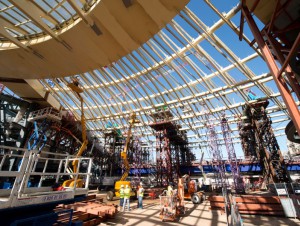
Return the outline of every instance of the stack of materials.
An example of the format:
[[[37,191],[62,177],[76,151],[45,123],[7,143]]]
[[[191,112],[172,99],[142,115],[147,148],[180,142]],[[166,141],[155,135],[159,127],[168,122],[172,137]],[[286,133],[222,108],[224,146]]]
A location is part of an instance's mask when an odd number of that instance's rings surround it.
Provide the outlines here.
[[[118,212],[117,207],[119,206],[112,204],[105,204],[102,199],[96,199],[96,196],[89,196],[88,200],[71,204],[61,205],[57,206],[56,211],[58,211],[62,209],[73,209],[73,213],[72,218],[71,220],[74,225],[78,225],[89,226],[98,225],[102,222],[103,222],[107,219],[109,219],[114,218],[117,212]],[[67,216],[63,215],[59,216],[59,222],[65,222],[67,223],[69,221],[69,217]]]
[[[278,196],[252,196],[248,195],[250,196],[245,196],[237,197],[235,198],[239,211],[241,214],[262,215],[284,216],[284,213],[282,205]]]
[[[221,212],[225,212],[225,208],[224,197],[222,196],[214,196],[212,195],[208,197],[208,199],[210,202],[210,210],[220,210]]]
[[[261,215],[265,215],[284,216],[284,211],[282,205],[278,196],[261,196],[247,195],[243,195],[240,197],[235,197],[235,201],[238,208],[240,214]],[[210,202],[210,209],[212,210],[216,210],[225,211],[224,197],[222,196],[209,196],[208,199]]]

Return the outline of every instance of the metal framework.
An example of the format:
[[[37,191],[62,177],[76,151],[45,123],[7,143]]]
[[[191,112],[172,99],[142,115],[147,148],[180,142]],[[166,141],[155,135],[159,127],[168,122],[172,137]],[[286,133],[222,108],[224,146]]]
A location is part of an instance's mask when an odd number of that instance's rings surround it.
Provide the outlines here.
[[[176,179],[180,177],[180,171],[179,167],[182,165],[190,165],[195,158],[195,157],[188,147],[187,148],[188,142],[186,136],[186,134],[179,130],[179,126],[169,120],[173,117],[173,116],[169,110],[163,107],[158,109],[150,115],[154,118],[154,123],[150,124],[150,127],[154,129],[156,132],[156,177],[159,184],[164,186]]]
[[[255,41],[260,49],[270,71],[286,106],[293,123],[296,130],[300,132],[300,112],[298,107],[300,98],[300,81],[299,54],[300,40],[299,25],[300,27],[299,19],[300,17],[298,12],[296,11],[299,4],[297,0],[286,1],[286,2],[277,1],[276,6],[271,12],[272,17],[269,21],[265,22],[265,27],[260,31],[251,13],[255,11],[259,4],[266,1],[259,0],[249,9],[246,0],[242,0],[241,7],[242,11],[241,18],[241,24],[246,20],[254,36]],[[241,28],[240,35],[244,32]],[[281,64],[281,68],[279,67],[277,63]],[[283,17],[288,19],[284,21]],[[259,18],[262,15],[258,14]]]
[[[27,124],[27,119],[32,106],[31,104],[19,98],[13,96],[8,93],[0,91],[0,145],[6,145],[14,147],[23,147],[27,138],[30,128],[26,128]]]
[[[255,142],[254,149],[255,147],[256,156],[260,162],[263,170],[264,181],[262,185],[263,187],[270,183],[287,183],[291,180],[278,144],[275,136],[272,129],[271,124],[272,123],[265,110],[269,103],[268,100],[259,100],[258,102],[247,105],[244,111],[246,118],[240,122],[243,135],[249,134],[256,139],[251,141],[251,143],[247,146],[252,146]],[[246,142],[243,147],[247,147]],[[246,149],[244,150],[248,152],[250,150]]]
[[[206,123],[207,129],[207,141],[209,145],[209,154],[210,154],[212,158],[212,162],[215,168],[215,176],[216,184],[217,188],[225,188],[228,186],[228,182],[227,178],[225,174],[226,170],[225,169],[225,161],[223,160],[223,156],[221,150],[220,151],[220,146],[218,142],[218,136],[215,129],[215,126],[209,116],[207,116],[207,125]]]
[[[227,152],[228,158],[228,160],[230,164],[231,173],[233,178],[234,184],[235,189],[236,193],[245,193],[245,189],[243,181],[243,179],[240,174],[239,165],[237,159],[236,153],[232,142],[231,135],[231,131],[227,120],[225,116],[224,116],[221,121],[221,127],[225,144]]]
[[[279,113],[274,115],[274,121],[279,123],[285,121],[287,113],[286,106],[282,104],[280,94],[272,84],[272,78],[268,71],[258,75],[254,68],[248,67],[254,62],[264,63],[260,58],[260,54],[256,49],[256,45],[249,47],[242,45],[248,54],[241,56],[238,52],[231,50],[229,42],[222,40],[218,33],[225,30],[234,35],[233,31],[239,30],[231,19],[240,11],[238,7],[233,8],[224,15],[220,13],[218,8],[206,0],[201,3],[195,3],[204,5],[209,10],[214,10],[219,19],[215,24],[211,21],[206,24],[203,17],[188,6],[169,24],[154,37],[132,53],[105,67],[84,73],[76,75],[85,88],[84,99],[87,107],[86,116],[89,128],[99,138],[104,137],[99,130],[104,128],[108,121],[115,122],[123,132],[127,125],[122,120],[127,117],[134,110],[141,121],[133,131],[134,135],[141,136],[149,144],[155,141],[155,133],[149,127],[151,120],[151,110],[164,106],[168,107],[174,117],[170,121],[183,125],[180,131],[192,131],[187,134],[190,141],[189,147],[207,146],[202,141],[206,134],[201,132],[205,127],[203,123],[203,114],[200,110],[202,103],[219,117],[223,110],[228,109],[228,117],[230,124],[236,124],[235,116],[242,113],[241,106],[248,102],[244,89],[253,87],[258,93],[271,97],[272,104],[267,111]],[[67,77],[56,79],[44,79],[39,81],[67,108],[74,112],[75,116],[79,117],[79,104],[75,97],[68,90],[66,84],[72,79]],[[232,138],[236,143],[238,137],[237,132]],[[250,39],[243,35],[245,42],[250,43]],[[277,131],[279,135],[284,127],[280,127]],[[238,39],[238,34],[232,38]],[[238,130],[233,126],[233,132]],[[217,56],[212,58],[213,52]]]
[[[143,150],[141,146],[141,142],[139,138],[135,137],[134,139],[133,137],[132,148],[132,154],[133,155],[129,156],[129,162],[131,166],[133,177],[132,184],[135,188],[136,187],[138,186],[140,181],[141,181],[141,176],[143,165],[143,159],[144,161],[143,154]]]
[[[237,127],[238,118],[243,112],[243,108],[250,102],[245,92],[250,87],[259,95],[268,97],[270,103],[267,109],[274,125],[275,136],[282,136],[286,121],[292,116],[293,121],[299,123],[298,101],[292,100],[291,89],[299,97],[299,85],[295,80],[287,63],[295,52],[299,43],[299,36],[289,42],[285,41],[283,35],[275,32],[274,20],[283,10],[279,6],[270,23],[260,32],[252,19],[251,13],[254,9],[247,10],[246,1],[235,0],[225,4],[221,1],[192,0],[168,24],[150,39],[130,53],[107,65],[67,77],[53,78],[49,73],[49,78],[39,80],[46,91],[52,93],[57,100],[78,119],[80,118],[80,103],[75,94],[71,92],[67,85],[76,76],[84,88],[83,99],[85,103],[85,115],[88,129],[93,137],[104,143],[106,136],[103,132],[108,122],[115,123],[122,132],[126,130],[128,123],[123,120],[134,111],[141,122],[132,130],[133,136],[141,138],[148,148],[155,148],[152,144],[158,140],[162,142],[164,136],[151,128],[153,111],[164,106],[173,114],[170,123],[181,126],[177,131],[184,134],[189,141],[185,148],[199,148],[207,147],[205,128],[205,113],[200,110],[204,105],[210,113],[220,120],[224,111],[233,132],[232,143],[240,142]],[[0,40],[3,45],[13,44],[32,53],[33,49],[27,46],[27,40],[32,41],[46,34],[60,44],[67,46],[60,37],[59,33],[69,24],[76,26],[76,19],[80,18],[91,26],[91,21],[86,12],[99,1],[74,1],[68,0],[58,1],[31,1],[27,5],[16,0],[0,1]],[[252,43],[253,38],[244,25],[245,17],[257,41]],[[243,18],[241,26],[235,24],[242,10]],[[277,68],[274,57],[283,64],[282,69]],[[257,155],[250,147],[247,155]],[[162,154],[161,159],[170,159],[166,154]],[[288,53],[281,43],[288,44]],[[225,144],[222,138],[218,138],[219,144]],[[170,146],[166,139],[162,145]],[[216,133],[221,133],[219,126]],[[251,142],[243,140],[243,144]],[[90,61],[97,61],[91,57]],[[239,37],[243,42],[238,42]]]

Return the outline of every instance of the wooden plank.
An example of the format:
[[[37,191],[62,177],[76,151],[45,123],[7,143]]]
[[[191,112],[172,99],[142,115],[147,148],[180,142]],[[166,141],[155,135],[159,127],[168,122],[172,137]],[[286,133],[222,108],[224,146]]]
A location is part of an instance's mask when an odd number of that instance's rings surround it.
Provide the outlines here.
[[[224,208],[225,207],[224,203],[218,202],[211,202],[210,205],[212,207],[220,207]]]
[[[241,214],[258,215],[269,215],[280,216],[284,216],[284,212],[282,211],[257,211],[251,210],[253,211],[248,210],[250,211],[244,210],[239,211],[240,215]]]
[[[248,204],[250,203],[245,204],[241,203],[237,203],[237,204],[239,211],[243,210],[256,211],[282,211],[283,209],[281,205],[263,204]]]
[[[224,202],[224,197],[222,196],[209,196],[208,199],[209,201],[220,202]]]
[[[243,196],[241,197],[236,197],[235,199],[236,203],[276,203],[280,204],[281,203],[279,197],[272,196],[272,197],[253,196]]]

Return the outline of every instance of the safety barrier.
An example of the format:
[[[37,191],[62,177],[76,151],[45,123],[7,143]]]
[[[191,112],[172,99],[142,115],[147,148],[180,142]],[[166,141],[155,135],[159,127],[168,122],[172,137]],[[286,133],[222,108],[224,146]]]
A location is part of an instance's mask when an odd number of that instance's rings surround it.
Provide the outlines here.
[[[72,199],[78,195],[87,195],[89,182],[91,173],[92,159],[82,157],[78,158],[65,154],[46,152],[42,152],[38,154],[37,150],[28,151],[28,149],[0,146],[0,209],[5,208],[28,205],[55,202]],[[54,191],[53,187],[56,187],[65,180],[73,178],[75,182],[80,179],[80,180],[84,181],[84,187],[80,188],[75,186],[66,188],[61,188]],[[77,160],[78,168],[77,172],[71,172],[69,169],[69,165],[75,160]]]

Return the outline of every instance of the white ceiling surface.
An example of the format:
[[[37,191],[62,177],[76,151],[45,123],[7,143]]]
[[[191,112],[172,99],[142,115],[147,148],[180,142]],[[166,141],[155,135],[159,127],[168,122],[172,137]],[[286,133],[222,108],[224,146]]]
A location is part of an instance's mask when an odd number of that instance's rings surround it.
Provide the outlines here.
[[[0,77],[42,78],[68,76],[84,72],[107,65],[126,55],[148,40],[161,29],[187,4],[189,0],[135,0],[127,9],[124,5],[122,0],[59,0],[34,0],[30,1],[4,0],[0,2],[0,39],[2,35],[0,58]]]
[[[236,122],[242,114],[242,106],[248,102],[245,89],[249,88],[260,97],[269,97],[270,102],[268,110],[272,118],[275,134],[279,136],[283,135],[285,126],[289,117],[285,106],[266,66],[255,46],[250,47],[250,43],[253,39],[245,27],[244,41],[238,42],[240,12],[238,7],[234,7],[239,1],[234,1],[225,5],[222,1],[191,0],[178,14],[175,18],[149,40],[142,44],[128,46],[127,53],[114,56],[112,63],[106,65],[98,63],[99,67],[88,66],[89,69],[83,72],[85,63],[71,66],[67,58],[63,69],[58,67],[52,70],[62,71],[67,74],[76,71],[72,75],[77,77],[84,88],[85,114],[89,129],[99,138],[103,137],[108,123],[116,123],[122,131],[128,129],[128,120],[130,113],[136,112],[140,123],[134,127],[133,134],[139,137],[149,145],[155,145],[155,133],[148,124],[154,123],[151,115],[157,107],[166,106],[174,116],[171,121],[182,126],[179,130],[186,130],[191,147],[206,146],[206,137],[205,120],[207,115],[211,115],[218,131],[221,145],[223,144],[220,126],[220,119],[224,113],[230,123],[234,143],[239,142]],[[71,82],[71,77],[47,78],[43,72],[40,81],[65,108],[73,112],[76,117],[80,119],[80,104],[77,96],[68,89],[67,83]],[[74,30],[81,36],[81,30],[88,29],[87,25],[82,29],[83,24],[73,22]],[[135,0],[131,7],[143,7],[149,1]],[[97,61],[98,57],[91,54],[89,59],[84,59],[89,63]],[[74,49],[82,44],[75,34],[73,40],[75,44]],[[171,1],[157,0],[152,2],[163,4]],[[45,49],[45,55],[48,50],[46,42],[41,44]],[[148,11],[146,13],[153,16],[156,12]],[[123,38],[112,37],[117,41]],[[61,2],[80,2],[71,0]],[[53,41],[58,46],[61,42]],[[104,33],[109,31],[100,29]],[[47,70],[53,65],[49,64]],[[30,71],[27,67],[23,70]],[[157,16],[156,22],[160,20]]]

